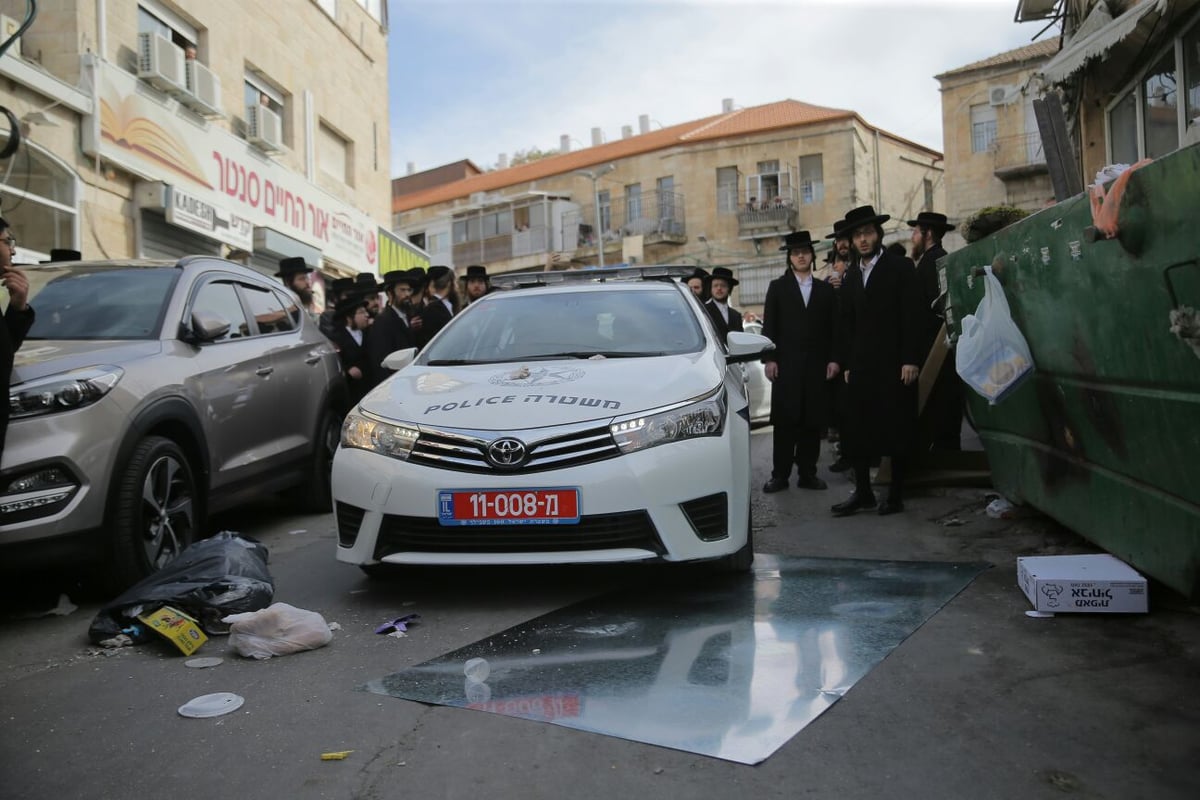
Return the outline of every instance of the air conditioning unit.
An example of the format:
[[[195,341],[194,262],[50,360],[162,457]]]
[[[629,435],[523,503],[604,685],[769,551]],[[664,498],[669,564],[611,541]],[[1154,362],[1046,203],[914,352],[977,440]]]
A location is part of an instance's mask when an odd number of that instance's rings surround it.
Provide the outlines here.
[[[265,150],[270,151],[279,151],[283,149],[282,136],[282,124],[279,115],[267,107],[260,104],[246,106],[246,130],[247,140]]]
[[[157,88],[169,93],[186,92],[185,60],[183,51],[170,40],[156,33],[144,32],[138,36],[138,77],[147,81]]]
[[[214,72],[196,60],[192,59],[185,62],[185,69],[187,94],[179,95],[179,101],[204,116],[222,116],[221,108],[220,81]]]
[[[7,15],[0,15],[0,42],[9,40],[19,29],[21,25],[20,21]],[[7,52],[16,57],[21,57],[21,43],[19,39],[15,39]]]
[[[1012,85],[989,87],[989,105],[996,106],[1006,105],[1016,98],[1019,92],[1019,87]]]

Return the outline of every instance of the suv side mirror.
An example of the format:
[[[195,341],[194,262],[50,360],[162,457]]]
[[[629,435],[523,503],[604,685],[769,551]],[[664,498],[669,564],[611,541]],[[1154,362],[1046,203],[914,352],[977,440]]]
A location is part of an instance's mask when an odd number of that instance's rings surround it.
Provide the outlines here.
[[[191,318],[191,332],[198,342],[214,341],[226,335],[230,329],[230,323],[223,318],[211,312],[205,311],[193,311]]]
[[[764,352],[775,349],[775,344],[768,338],[762,335],[735,331],[730,331],[726,338],[728,352],[727,363],[741,363],[755,360]]]

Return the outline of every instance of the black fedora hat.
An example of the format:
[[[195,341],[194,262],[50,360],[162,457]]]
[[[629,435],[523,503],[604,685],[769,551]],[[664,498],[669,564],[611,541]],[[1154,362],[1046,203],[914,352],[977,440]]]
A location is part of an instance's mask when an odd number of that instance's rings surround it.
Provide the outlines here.
[[[871,205],[865,205],[853,209],[846,213],[844,220],[844,229],[847,235],[860,226],[869,225],[881,225],[890,219],[890,215],[878,214]]]
[[[289,257],[279,261],[279,268],[275,275],[276,277],[285,278],[298,273],[306,273],[312,270],[303,257]]]
[[[478,277],[488,282],[489,277],[485,266],[481,265],[469,265],[466,269],[464,277],[467,281]]]
[[[383,288],[387,289],[398,284],[406,284],[414,288],[420,282],[420,278],[413,275],[411,270],[397,270],[388,271],[382,275]]]
[[[408,270],[409,276],[412,282],[414,289],[425,284],[428,280],[425,268],[417,266],[419,267],[413,267]]]
[[[697,278],[699,279],[706,284],[711,278],[710,274],[702,268],[696,267],[691,275],[685,277],[680,281],[684,283]]]
[[[833,231],[832,233],[826,235],[824,238],[828,240],[835,240],[841,238],[848,238],[849,234],[846,230],[846,224],[844,219],[840,219],[834,222]]]
[[[345,317],[354,313],[360,307],[365,308],[367,304],[365,299],[361,294],[351,293],[351,294],[339,300],[335,307],[336,314],[340,317]]]
[[[916,220],[907,220],[907,225],[911,227],[922,226],[947,231],[952,230],[955,226],[950,223],[946,215],[935,212],[927,211],[923,211],[918,214]]]
[[[354,279],[350,278],[335,278],[329,286],[331,293],[338,294],[354,289]]]
[[[788,234],[784,238],[784,244],[778,249],[781,251],[790,251],[794,249],[806,248],[815,253],[813,242],[810,233],[806,230],[794,231]]]
[[[450,267],[442,265],[433,265],[428,268],[427,273],[427,277],[429,281],[439,280],[441,278],[453,272]]]
[[[383,288],[383,284],[377,281],[374,274],[366,272],[360,272],[354,277],[352,290],[357,293],[364,293],[368,294],[378,292]]]
[[[722,279],[728,282],[731,288],[736,286],[740,283],[734,276],[732,270],[726,267],[714,267],[710,280]]]

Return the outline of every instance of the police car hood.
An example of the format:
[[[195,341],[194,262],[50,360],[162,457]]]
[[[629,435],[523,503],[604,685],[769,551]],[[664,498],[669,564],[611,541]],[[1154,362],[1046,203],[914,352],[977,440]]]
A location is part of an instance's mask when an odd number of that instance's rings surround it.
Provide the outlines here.
[[[708,394],[723,381],[723,358],[711,351],[681,355],[639,358],[579,359],[447,367],[412,364],[369,393],[360,404],[363,411],[387,419],[430,426],[495,430],[511,430],[607,419],[654,409]]]
[[[122,365],[132,361],[156,355],[162,351],[162,343],[157,340],[60,340],[39,339],[26,341],[15,355],[11,383],[15,385],[28,381],[81,368],[109,364]]]

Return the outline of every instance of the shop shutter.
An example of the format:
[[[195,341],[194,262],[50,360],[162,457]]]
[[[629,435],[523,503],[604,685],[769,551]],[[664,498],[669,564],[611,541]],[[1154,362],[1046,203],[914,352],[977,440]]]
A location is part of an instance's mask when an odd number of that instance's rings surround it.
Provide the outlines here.
[[[261,252],[252,254],[248,265],[253,269],[269,277],[274,277],[275,273],[279,271],[279,262],[283,257],[270,253]]]
[[[221,245],[217,242],[185,229],[168,223],[162,215],[143,210],[142,215],[142,234],[141,249],[142,257],[153,259],[177,259],[187,255],[221,255]]]

